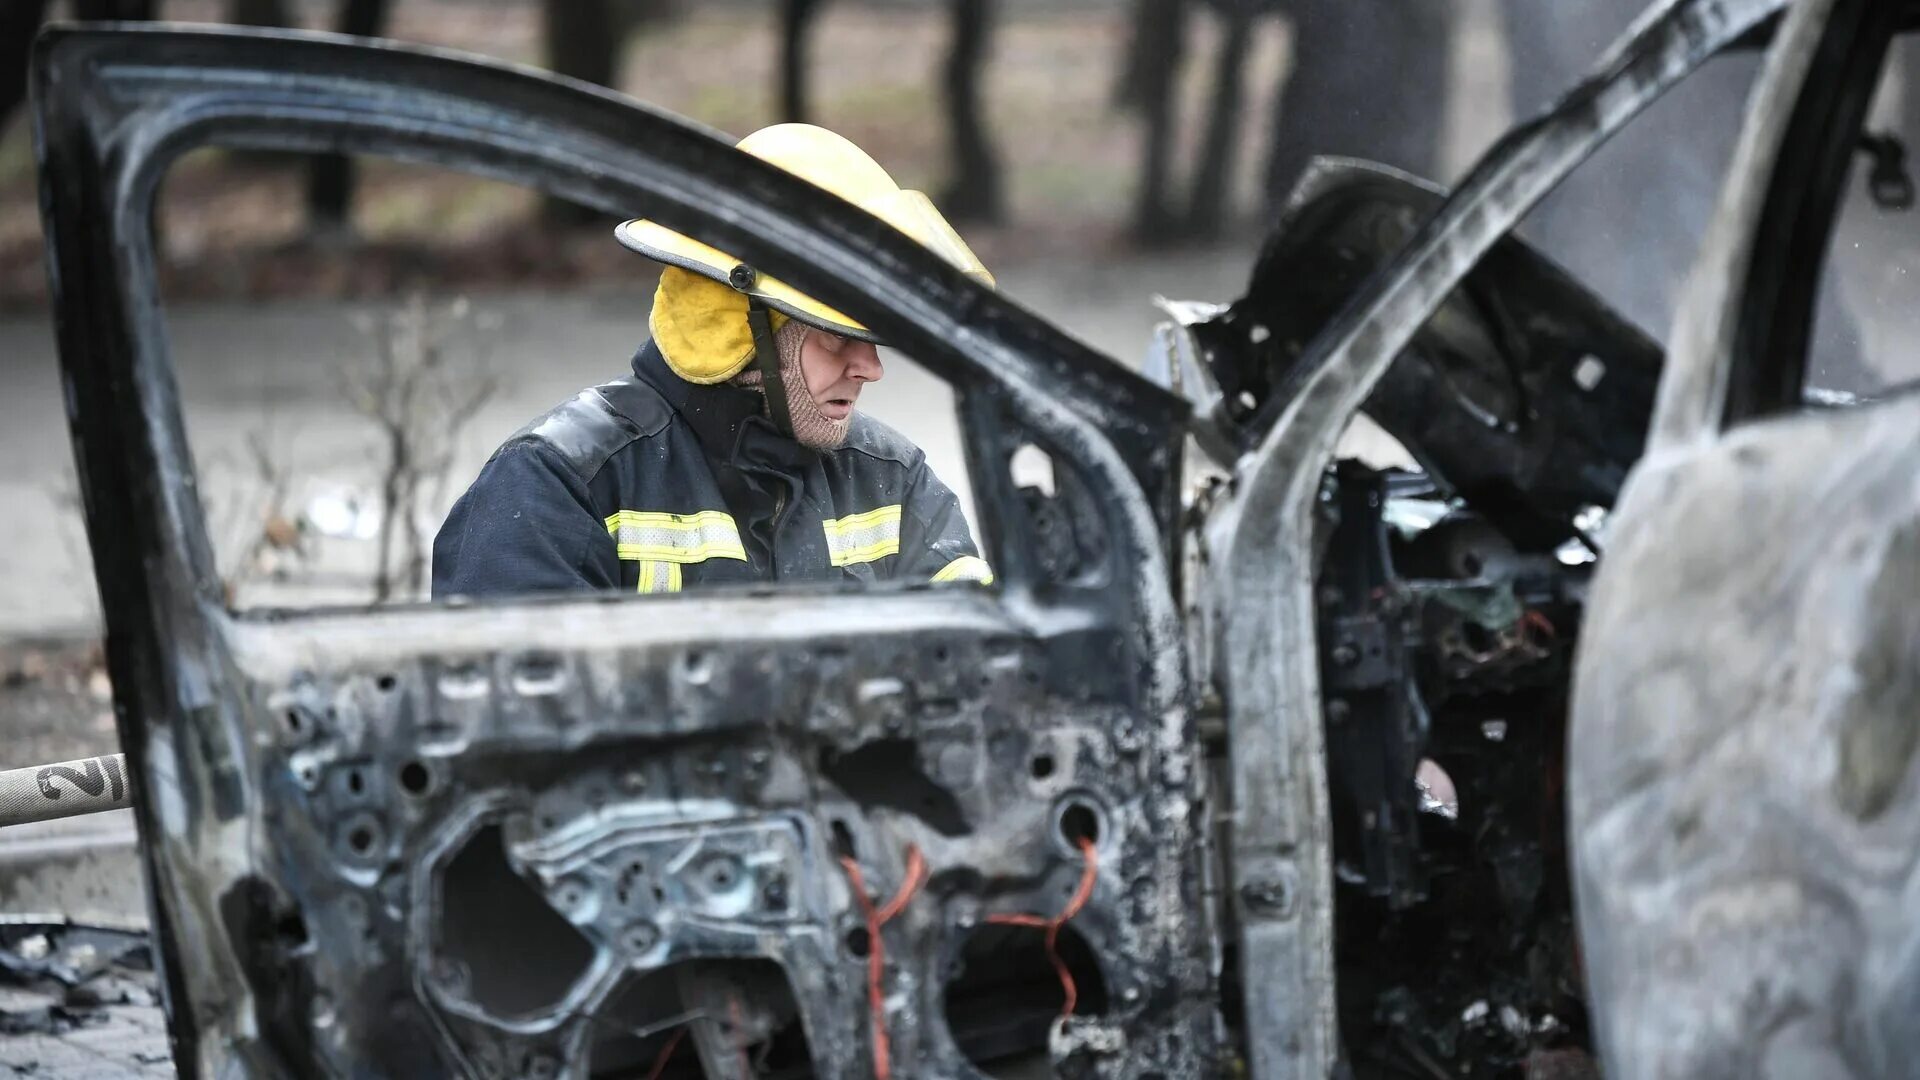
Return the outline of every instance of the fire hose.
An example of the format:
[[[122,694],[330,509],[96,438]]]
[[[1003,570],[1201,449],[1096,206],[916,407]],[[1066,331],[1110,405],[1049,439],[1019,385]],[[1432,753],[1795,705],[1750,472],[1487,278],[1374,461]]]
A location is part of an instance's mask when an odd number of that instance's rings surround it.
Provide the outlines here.
[[[131,805],[130,781],[123,753],[0,772],[0,828],[119,809]]]

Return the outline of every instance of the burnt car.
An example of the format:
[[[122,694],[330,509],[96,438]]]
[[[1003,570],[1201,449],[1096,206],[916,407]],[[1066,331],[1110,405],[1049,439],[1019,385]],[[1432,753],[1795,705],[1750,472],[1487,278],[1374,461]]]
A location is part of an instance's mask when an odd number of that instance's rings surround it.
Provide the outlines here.
[[[1322,161],[1302,182],[1238,301],[1172,305],[1142,375],[1098,355],[859,212],[689,125],[601,89],[444,53],[324,36],[115,27],[54,29],[39,42],[34,79],[50,276],[123,745],[130,763],[175,1063],[183,1075],[828,1076],[1320,1077],[1581,1074],[1596,1049],[1623,1075],[1751,1074],[1773,1031],[1870,1076],[1890,1072],[1915,969],[1888,918],[1912,873],[1911,727],[1894,723],[1914,633],[1876,584],[1913,581],[1908,399],[1800,416],[1814,281],[1864,110],[1904,6],[1855,1],[1678,0],[1657,7],[1553,110],[1506,136],[1452,194],[1364,162]],[[178,156],[203,145],[383,155],[502,179],[713,242],[871,325],[954,386],[993,588],[710,592],[240,614],[221,595],[161,322],[149,221],[157,181]],[[1670,355],[1511,233],[1523,215],[1614,131],[1719,50],[1769,50],[1704,272]],[[1783,853],[1779,829],[1825,827],[1816,805],[1709,783],[1695,741],[1801,721],[1769,676],[1838,619],[1885,631],[1832,637],[1867,673],[1821,699],[1860,702],[1839,741],[1854,836]],[[1821,576],[1773,580],[1774,597],[1851,574],[1853,604],[1759,611],[1731,661],[1717,620],[1780,562],[1770,522],[1809,512],[1860,524],[1821,537]],[[1399,468],[1334,459],[1340,434],[1364,412],[1411,455]],[[1795,746],[1746,743],[1724,778],[1801,767]],[[1052,459],[1053,490],[1018,486],[1009,462],[1029,446]],[[1850,934],[1814,945],[1792,900],[1807,897]],[[1777,942],[1732,956],[1684,947],[1689,933],[1720,944]],[[1416,777],[1442,771],[1458,797],[1424,802]]]

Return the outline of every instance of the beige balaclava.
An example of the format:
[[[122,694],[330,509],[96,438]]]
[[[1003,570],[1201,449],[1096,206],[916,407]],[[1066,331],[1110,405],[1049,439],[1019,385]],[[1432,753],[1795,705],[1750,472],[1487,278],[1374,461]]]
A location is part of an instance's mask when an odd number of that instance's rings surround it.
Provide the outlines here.
[[[775,343],[780,359],[780,373],[786,392],[795,438],[801,444],[817,450],[835,449],[844,444],[851,424],[853,413],[843,420],[835,420],[823,414],[809,389],[801,361],[802,346],[811,327],[791,318],[775,332]],[[764,392],[763,374],[751,365],[730,380],[736,385]]]

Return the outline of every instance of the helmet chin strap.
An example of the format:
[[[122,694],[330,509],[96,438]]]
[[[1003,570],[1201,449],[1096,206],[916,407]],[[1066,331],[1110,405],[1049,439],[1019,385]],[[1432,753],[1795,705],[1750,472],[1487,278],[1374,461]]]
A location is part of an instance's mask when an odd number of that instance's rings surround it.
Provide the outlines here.
[[[729,284],[738,291],[747,294],[749,323],[754,342],[755,363],[763,378],[763,388],[770,417],[780,432],[790,438],[797,437],[781,369],[781,361],[767,308],[749,292],[757,278],[756,271],[744,264],[738,264],[729,273]]]

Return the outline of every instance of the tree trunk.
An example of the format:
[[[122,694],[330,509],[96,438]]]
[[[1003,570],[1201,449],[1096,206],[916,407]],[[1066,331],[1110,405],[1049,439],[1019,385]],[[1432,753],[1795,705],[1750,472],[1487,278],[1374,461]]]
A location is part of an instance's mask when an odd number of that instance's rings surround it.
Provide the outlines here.
[[[621,39],[612,5],[608,0],[544,0],[545,33],[549,67],[556,73],[603,86],[614,85]],[[579,225],[595,220],[597,212],[559,198],[549,196],[543,204],[543,217],[550,222],[562,225]]]
[[[45,0],[13,0],[9,3],[0,3],[0,134],[5,131],[12,113],[25,99],[28,89],[31,44],[44,14]]]
[[[1668,331],[1685,283],[1720,199],[1722,180],[1735,149],[1748,97],[1765,57],[1757,50],[1719,55],[1654,103],[1554,191],[1526,219],[1524,233],[1625,316],[1658,337]],[[1565,5],[1504,0],[1500,7],[1508,44],[1510,104],[1516,121],[1536,116],[1571,86],[1605,44],[1627,29],[1645,7],[1634,0],[1597,0]],[[1844,316],[1824,303],[1819,318],[1833,325]]]
[[[77,18],[83,21],[145,21],[153,19],[155,14],[155,0],[75,0],[75,13]]]
[[[1150,30],[1156,14],[1155,9],[1163,0],[1134,0],[1132,13],[1129,19],[1131,34],[1111,92],[1111,101],[1114,108],[1124,111],[1144,110],[1148,103],[1144,93],[1149,73],[1161,43],[1155,40]]]
[[[1141,9],[1141,23],[1137,31],[1142,42],[1139,99],[1143,104],[1145,127],[1141,180],[1134,217],[1135,240],[1148,246],[1166,243],[1177,235],[1177,226],[1170,205],[1170,164],[1177,79],[1186,45],[1184,0],[1146,0]]]
[[[354,162],[344,154],[327,154],[315,158],[309,177],[308,194],[309,225],[316,232],[338,232],[347,228],[354,184]],[[387,0],[345,0],[336,27],[340,33],[377,37],[386,23]]]
[[[942,201],[946,213],[956,221],[997,222],[1003,215],[1000,166],[984,127],[980,104],[980,75],[992,33],[992,0],[952,0],[953,34],[944,80],[949,116],[953,173]]]
[[[809,80],[808,60],[810,41],[822,0],[782,0],[782,50],[780,72],[780,89],[781,115],[786,122],[806,122],[811,112],[808,94]]]
[[[1274,135],[1266,171],[1267,196],[1275,207],[1282,205],[1312,157],[1329,154],[1349,155],[1376,161],[1429,178],[1437,171],[1447,95],[1447,72],[1453,5],[1402,0],[1294,0],[1291,6],[1294,37],[1292,70],[1278,86]]]
[[[233,25],[253,27],[286,27],[292,25],[285,0],[230,0],[227,21]]]
[[[238,26],[260,28],[285,28],[293,24],[286,0],[229,0],[226,22]],[[304,164],[308,157],[282,152],[252,149],[233,149],[228,152],[228,160],[238,168],[291,169],[295,160]]]
[[[1232,215],[1231,184],[1243,98],[1244,70],[1252,29],[1252,16],[1243,8],[1237,6],[1221,15],[1223,36],[1216,64],[1216,76],[1209,125],[1190,197],[1188,222],[1196,237],[1214,238]]]

